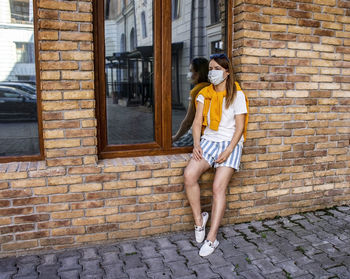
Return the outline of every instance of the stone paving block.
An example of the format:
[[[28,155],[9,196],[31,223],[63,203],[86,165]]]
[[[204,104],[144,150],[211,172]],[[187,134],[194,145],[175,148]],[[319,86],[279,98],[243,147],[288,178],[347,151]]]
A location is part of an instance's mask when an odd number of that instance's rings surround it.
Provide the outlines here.
[[[215,273],[209,268],[208,264],[199,264],[197,265],[191,266],[191,269],[196,272],[197,276],[197,278],[206,279],[212,279],[221,278],[219,274]]]
[[[84,260],[82,259],[78,261],[83,268],[82,273],[85,274],[102,274],[103,272],[103,271],[100,265],[100,261],[98,259]]]
[[[78,263],[80,256],[70,256],[66,257],[60,257],[59,260],[61,266],[59,267],[58,272],[61,272],[70,270],[74,270],[74,269],[79,271],[82,270],[82,266],[79,264]]]
[[[98,250],[95,248],[85,248],[87,249],[83,249],[79,250],[82,255],[81,259],[85,260],[96,259],[100,258],[100,256],[98,254]]]
[[[177,247],[177,249],[181,250],[182,251],[196,250],[198,249],[197,247],[193,246],[192,242],[191,242],[187,239],[183,239],[185,240],[179,240],[175,242],[175,243]]]
[[[295,277],[307,274],[307,269],[302,270],[297,266],[295,264],[293,260],[290,260],[288,261],[276,263],[276,267],[277,266],[289,273],[290,273],[292,278]]]
[[[285,272],[283,271],[278,272],[269,274],[267,276],[263,276],[266,278],[271,279],[286,279],[287,277]]]
[[[161,256],[161,254],[157,251],[155,246],[151,247],[153,246],[144,246],[146,247],[142,247],[139,249],[141,254],[143,258],[152,258]]]
[[[119,257],[119,253],[117,252],[101,252],[101,258],[102,256],[101,264],[104,265],[121,264],[122,266],[123,262]]]
[[[246,259],[248,258],[241,256],[237,256],[233,257],[227,258],[234,266],[235,267],[235,271],[238,273],[245,271],[245,270],[254,269],[258,270],[257,267],[250,261]]]
[[[235,230],[232,226],[228,227],[224,227],[222,228],[222,232],[226,239],[227,238],[232,237],[240,235],[240,233]]]
[[[129,276],[130,279],[144,279],[148,278],[148,277],[146,273],[146,268],[142,267],[138,267],[140,268],[135,268],[127,270],[127,272],[126,272]]]
[[[215,253],[212,254],[207,257],[206,257],[210,263],[210,266],[213,268],[221,267],[223,266],[227,266],[231,262],[227,260],[223,257],[223,253],[219,250],[216,250]]]
[[[141,239],[143,240],[139,240],[135,243],[135,247],[140,250],[141,248],[148,247],[156,247],[156,243],[150,239]]]
[[[179,261],[175,261],[177,262],[170,262],[166,263],[166,266],[170,268],[172,275],[175,278],[182,277],[186,276],[191,275],[194,273],[192,270],[189,270],[185,262]]]
[[[17,258],[17,263],[26,264],[26,263],[39,264],[40,262],[40,258],[37,256],[25,255],[27,256],[21,256]]]
[[[83,273],[80,274],[80,278],[83,279],[103,279],[103,275],[101,274],[91,274],[83,272]]]
[[[272,264],[271,261],[265,258],[266,259],[255,260],[251,262],[258,267],[263,275],[272,273],[281,272],[282,270],[282,269]]]
[[[163,238],[159,238],[155,239],[156,244],[157,242],[157,246],[160,250],[161,249],[176,248],[176,245],[171,242],[170,241],[168,238],[164,237]]]
[[[125,266],[125,270],[128,271],[130,269],[140,268],[145,267],[145,265],[141,260],[140,255],[136,254],[132,254],[132,255],[123,256],[123,258]]]
[[[162,257],[157,257],[159,258],[149,258],[143,259],[143,262],[147,265],[148,269],[149,270],[153,272],[161,271],[165,269],[165,265]]]
[[[164,258],[164,262],[168,262],[181,261],[185,261],[185,258],[178,253],[176,249],[163,249],[165,250],[161,250],[160,253]]]
[[[336,274],[339,279],[349,279],[350,277],[350,271],[344,266],[340,266],[336,267],[328,269],[328,272],[330,272],[334,274]]]
[[[123,265],[115,264],[111,265],[107,265],[102,267],[103,268],[105,273],[104,278],[108,279],[123,278],[128,278],[128,276],[123,270]]]
[[[314,279],[314,276],[310,274],[306,274],[304,275],[303,275],[293,278],[294,279]]]
[[[250,242],[249,243],[246,239],[245,240],[243,236],[238,236],[234,237],[230,238],[230,239],[234,245],[235,246],[239,248],[252,248],[256,246]]]
[[[244,249],[244,250],[240,248],[240,251],[245,254],[247,255],[247,256],[251,261],[259,259],[263,259],[267,256],[260,251],[259,251],[257,247],[253,247],[255,248]]]
[[[132,254],[137,252],[137,250],[134,244],[132,243],[120,243],[118,246],[120,247],[121,253],[126,254]]]
[[[67,271],[59,272],[58,275],[59,275],[61,279],[78,279],[80,278],[79,271],[80,270],[69,270],[71,271]]]
[[[59,266],[58,264],[49,265],[41,265],[37,267],[37,270],[40,276],[40,277],[44,278],[50,278],[47,275],[52,275],[52,276],[56,274]],[[45,276],[46,274],[46,277]]]
[[[211,266],[211,268],[213,272],[218,274],[224,279],[228,279],[237,278],[237,275],[235,271],[235,266],[231,264],[225,266],[215,267]]]
[[[193,239],[194,239],[194,231],[189,231],[191,232],[184,232],[176,234],[169,235],[168,238],[170,242],[174,242],[182,240]]]
[[[338,264],[335,261],[326,254],[324,253],[320,253],[322,254],[317,254],[312,257],[312,261],[313,260],[317,262],[322,266],[320,267],[327,269],[335,266]]]
[[[17,266],[18,270],[15,276],[38,276],[38,274],[36,270],[36,265],[29,262],[30,263],[18,263]]]
[[[254,268],[248,270],[242,271],[244,272],[239,272],[239,275],[242,275],[244,278],[249,279],[264,279],[266,278],[262,275],[261,275],[259,270],[255,265]]]
[[[270,258],[272,263],[274,264],[278,262],[281,262],[286,261],[291,258],[284,256],[286,255],[281,254],[279,249],[275,248],[276,249],[263,251],[268,257],[269,258]]]
[[[55,254],[48,254],[46,255],[42,255],[41,258],[41,264],[44,265],[52,265],[57,263],[58,259],[57,260],[57,255]]]
[[[198,251],[182,251],[181,254],[185,257],[187,261],[187,265],[191,268],[191,266],[204,263],[208,263],[208,260],[204,257],[199,256]]]
[[[333,258],[334,262],[338,265],[342,265],[346,266],[350,271],[350,255],[345,255],[347,256],[343,256],[335,257]]]
[[[303,266],[304,270],[306,270],[310,273],[316,277],[314,278],[321,279],[327,279],[334,276],[336,274],[332,273],[331,273],[322,268],[321,265],[315,262]]]
[[[289,217],[291,221],[300,220],[301,219],[305,219],[305,216],[299,214],[295,214],[293,215],[292,215]]]
[[[39,277],[36,275],[31,275],[23,276],[15,275],[11,278],[16,279],[36,279]]]
[[[10,279],[13,277],[11,276],[15,274],[17,270],[15,271],[4,271],[0,270],[0,279]]]
[[[198,277],[194,274],[192,275],[190,275],[182,277],[176,278],[177,279],[195,279]]]
[[[164,271],[152,272],[147,272],[148,278],[157,279],[169,279],[173,278],[171,276],[171,271],[169,270],[162,270]]]

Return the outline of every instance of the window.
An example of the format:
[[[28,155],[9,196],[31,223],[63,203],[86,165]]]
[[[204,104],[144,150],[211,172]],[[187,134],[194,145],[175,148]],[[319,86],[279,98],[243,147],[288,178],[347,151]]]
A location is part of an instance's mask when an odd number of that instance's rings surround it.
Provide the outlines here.
[[[199,56],[207,57],[211,49],[211,42],[217,40],[228,41],[221,32],[222,28],[207,29],[208,16],[195,16],[208,10],[209,1],[199,1],[200,7],[195,6],[189,7],[192,11],[183,15],[177,21],[172,21],[173,7],[179,11],[179,1],[150,0],[144,1],[129,1],[126,11],[113,20],[101,19],[105,15],[104,11],[107,0],[103,1],[94,1],[94,37],[96,49],[95,54],[96,95],[98,128],[98,149],[100,158],[154,155],[185,152],[189,152],[193,149],[188,145],[173,145],[172,136],[177,131],[187,109],[190,85],[186,80],[190,59]],[[143,26],[148,26],[146,37],[143,31]],[[222,22],[222,26],[226,26],[226,22]],[[120,0],[117,6],[123,4]],[[117,38],[114,42],[111,38]]]
[[[35,59],[36,36],[37,22],[31,22],[33,11],[33,2],[28,0],[18,0],[16,1],[3,1],[2,6],[2,11],[8,11],[0,17],[0,33],[2,33],[0,55],[0,162],[32,160],[42,159],[42,137],[40,132],[41,128],[41,121],[38,121],[40,107],[37,104],[37,100],[40,100],[40,93],[37,89],[36,82],[36,77],[37,67]],[[20,38],[20,42],[13,40]]]
[[[210,8],[211,20],[211,24],[215,24],[219,22],[220,20],[220,0],[210,0],[211,7]]]
[[[33,0],[12,0],[10,1],[11,15],[11,22],[16,23],[32,21],[32,13],[29,11],[32,11],[33,7]]]
[[[147,36],[147,32],[146,19],[145,12],[143,12],[141,13],[142,29],[142,34],[143,38],[146,38]]]
[[[23,42],[16,42],[16,62],[19,63],[34,63],[34,45],[33,43]]]
[[[179,18],[180,14],[180,0],[172,0],[172,19],[174,20]]]

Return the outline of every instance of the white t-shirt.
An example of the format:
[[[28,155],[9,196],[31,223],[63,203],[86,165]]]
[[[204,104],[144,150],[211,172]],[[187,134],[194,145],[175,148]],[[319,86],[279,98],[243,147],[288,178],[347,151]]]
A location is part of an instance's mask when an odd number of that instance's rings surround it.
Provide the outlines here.
[[[223,99],[221,120],[217,131],[213,130],[209,128],[210,122],[210,106],[208,111],[207,120],[208,124],[203,133],[202,138],[212,141],[216,142],[227,141],[231,141],[234,134],[236,125],[235,120],[235,115],[239,114],[243,114],[247,113],[246,103],[244,93],[241,91],[237,91],[236,97],[232,105],[227,109],[225,107],[226,98],[224,97]],[[204,104],[204,96],[200,94],[197,96],[196,100]],[[243,135],[237,144],[243,145],[244,138]]]

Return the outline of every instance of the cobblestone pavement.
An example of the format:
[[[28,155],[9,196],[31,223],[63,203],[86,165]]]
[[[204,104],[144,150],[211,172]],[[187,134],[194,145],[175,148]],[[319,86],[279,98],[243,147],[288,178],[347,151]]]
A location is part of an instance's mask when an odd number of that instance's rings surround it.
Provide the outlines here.
[[[297,279],[350,278],[350,206],[339,206],[334,208],[267,220],[224,226],[219,231],[218,238],[220,245],[213,254],[206,258],[201,258],[198,254],[200,244],[195,243],[193,232],[175,233],[154,237],[129,241],[122,241],[115,244],[101,245],[51,253],[0,259],[0,279],[13,278],[20,279],[41,278],[45,279],[104,278],[181,278],[185,279],[198,278],[221,278],[264,279],[290,278]]]

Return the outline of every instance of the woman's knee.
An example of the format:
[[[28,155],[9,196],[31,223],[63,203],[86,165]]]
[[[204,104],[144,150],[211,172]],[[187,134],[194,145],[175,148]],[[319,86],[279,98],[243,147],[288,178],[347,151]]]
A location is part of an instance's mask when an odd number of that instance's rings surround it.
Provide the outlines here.
[[[198,179],[195,171],[191,168],[189,168],[187,167],[184,172],[184,183],[186,187],[192,186],[192,185],[196,183]]]
[[[219,183],[215,183],[214,181],[213,188],[213,198],[216,198],[225,197],[226,193],[226,187],[227,189],[226,185],[223,185]]]

